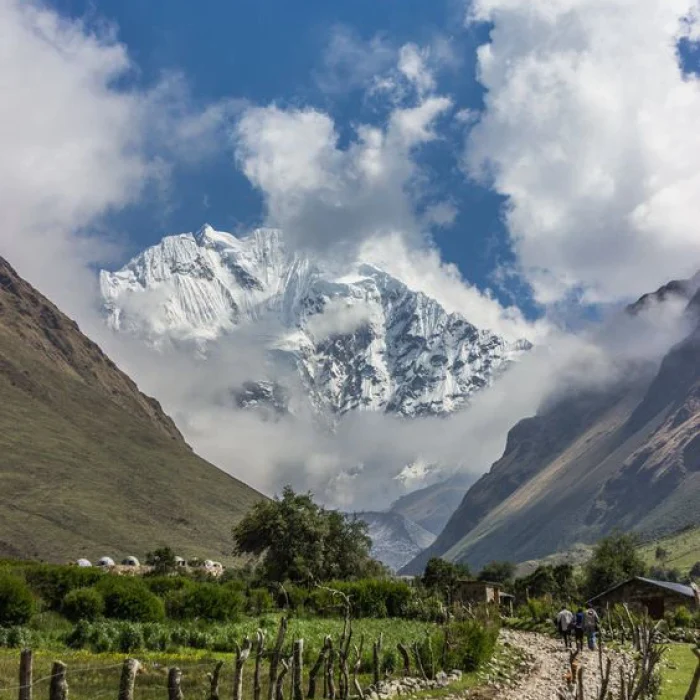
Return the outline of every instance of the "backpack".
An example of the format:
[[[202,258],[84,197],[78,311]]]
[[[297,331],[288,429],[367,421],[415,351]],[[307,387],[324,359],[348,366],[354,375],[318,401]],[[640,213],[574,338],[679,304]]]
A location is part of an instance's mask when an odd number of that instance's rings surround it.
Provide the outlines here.
[[[578,612],[575,617],[575,621],[574,623],[575,629],[583,629],[584,617],[584,613],[582,612]]]

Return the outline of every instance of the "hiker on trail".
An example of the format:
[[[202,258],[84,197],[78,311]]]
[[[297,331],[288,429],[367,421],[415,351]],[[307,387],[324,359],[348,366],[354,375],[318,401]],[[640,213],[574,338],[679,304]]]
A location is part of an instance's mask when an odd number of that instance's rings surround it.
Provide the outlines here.
[[[583,628],[587,638],[588,646],[589,650],[594,651],[596,648],[596,637],[599,627],[599,617],[595,610],[591,607],[586,610],[584,617],[584,623]]]
[[[580,606],[576,613],[574,621],[574,632],[576,648],[579,652],[583,650],[584,628],[585,615],[583,610]]]
[[[571,648],[571,634],[574,624],[574,615],[566,606],[562,606],[562,608],[555,618],[555,625],[564,642],[565,648],[567,649]]]

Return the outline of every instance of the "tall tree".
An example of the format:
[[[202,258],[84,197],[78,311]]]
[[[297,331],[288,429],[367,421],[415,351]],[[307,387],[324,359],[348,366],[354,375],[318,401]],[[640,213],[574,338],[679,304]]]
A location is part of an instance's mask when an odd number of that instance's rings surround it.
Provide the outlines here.
[[[601,539],[596,545],[591,558],[585,568],[586,594],[591,597],[608,589],[617,584],[635,576],[640,576],[646,574],[646,565],[636,549],[638,539],[632,534],[617,533]]]
[[[272,581],[289,580],[299,582],[313,580],[348,579],[376,573],[382,569],[370,556],[371,540],[368,536],[366,523],[338,512],[325,509],[314,503],[311,493],[297,494],[287,485],[281,496],[269,501],[258,502],[246,516],[232,530],[237,553],[264,555],[262,567],[265,578]]]

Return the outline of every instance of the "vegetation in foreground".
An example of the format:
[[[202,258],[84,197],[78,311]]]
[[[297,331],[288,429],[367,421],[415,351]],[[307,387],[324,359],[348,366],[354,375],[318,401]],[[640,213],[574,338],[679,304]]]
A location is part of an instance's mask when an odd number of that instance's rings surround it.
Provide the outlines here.
[[[663,659],[661,670],[661,683],[659,700],[684,700],[690,683],[698,663],[697,659],[693,652],[693,646],[685,644],[673,644],[668,647]]]

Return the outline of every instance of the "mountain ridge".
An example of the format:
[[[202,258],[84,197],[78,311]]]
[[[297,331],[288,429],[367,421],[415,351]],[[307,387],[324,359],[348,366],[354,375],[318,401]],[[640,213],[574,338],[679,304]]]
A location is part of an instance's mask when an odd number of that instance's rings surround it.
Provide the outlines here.
[[[554,402],[545,403],[534,417],[523,419],[510,430],[504,454],[480,480],[471,488],[434,544],[404,568],[407,573],[418,573],[431,555],[479,566],[496,557],[521,561],[538,558],[578,542],[589,542],[617,527],[660,533],[699,521],[700,515],[692,505],[700,496],[700,404],[700,322],[695,314],[700,300],[697,275],[693,280],[672,283],[630,305],[627,313],[638,314],[653,304],[682,299],[686,305],[686,317],[693,319],[690,332],[667,352],[659,364],[637,363],[633,373],[627,367],[612,385],[560,397]]]
[[[196,456],[156,400],[146,396],[66,315],[17,274],[8,262],[0,257],[0,475],[4,486],[0,498],[0,555],[63,561],[80,557],[139,555],[158,544],[170,544],[183,554],[231,559],[230,527],[263,495]]]
[[[209,341],[225,341],[237,328],[265,321],[275,329],[266,349],[294,367],[315,411],[340,415],[356,409],[388,412],[408,417],[423,415],[445,415],[465,406],[473,393],[490,384],[512,361],[531,347],[527,341],[508,342],[489,331],[478,329],[458,314],[448,314],[437,301],[409,287],[371,263],[359,261],[340,270],[326,268],[309,258],[286,251],[281,231],[261,228],[242,238],[204,226],[198,232],[167,236],[138,255],[117,272],[100,272],[100,284],[108,323],[114,330],[131,333],[153,344],[191,340],[204,349]],[[249,381],[269,381],[271,377],[250,377]]]

